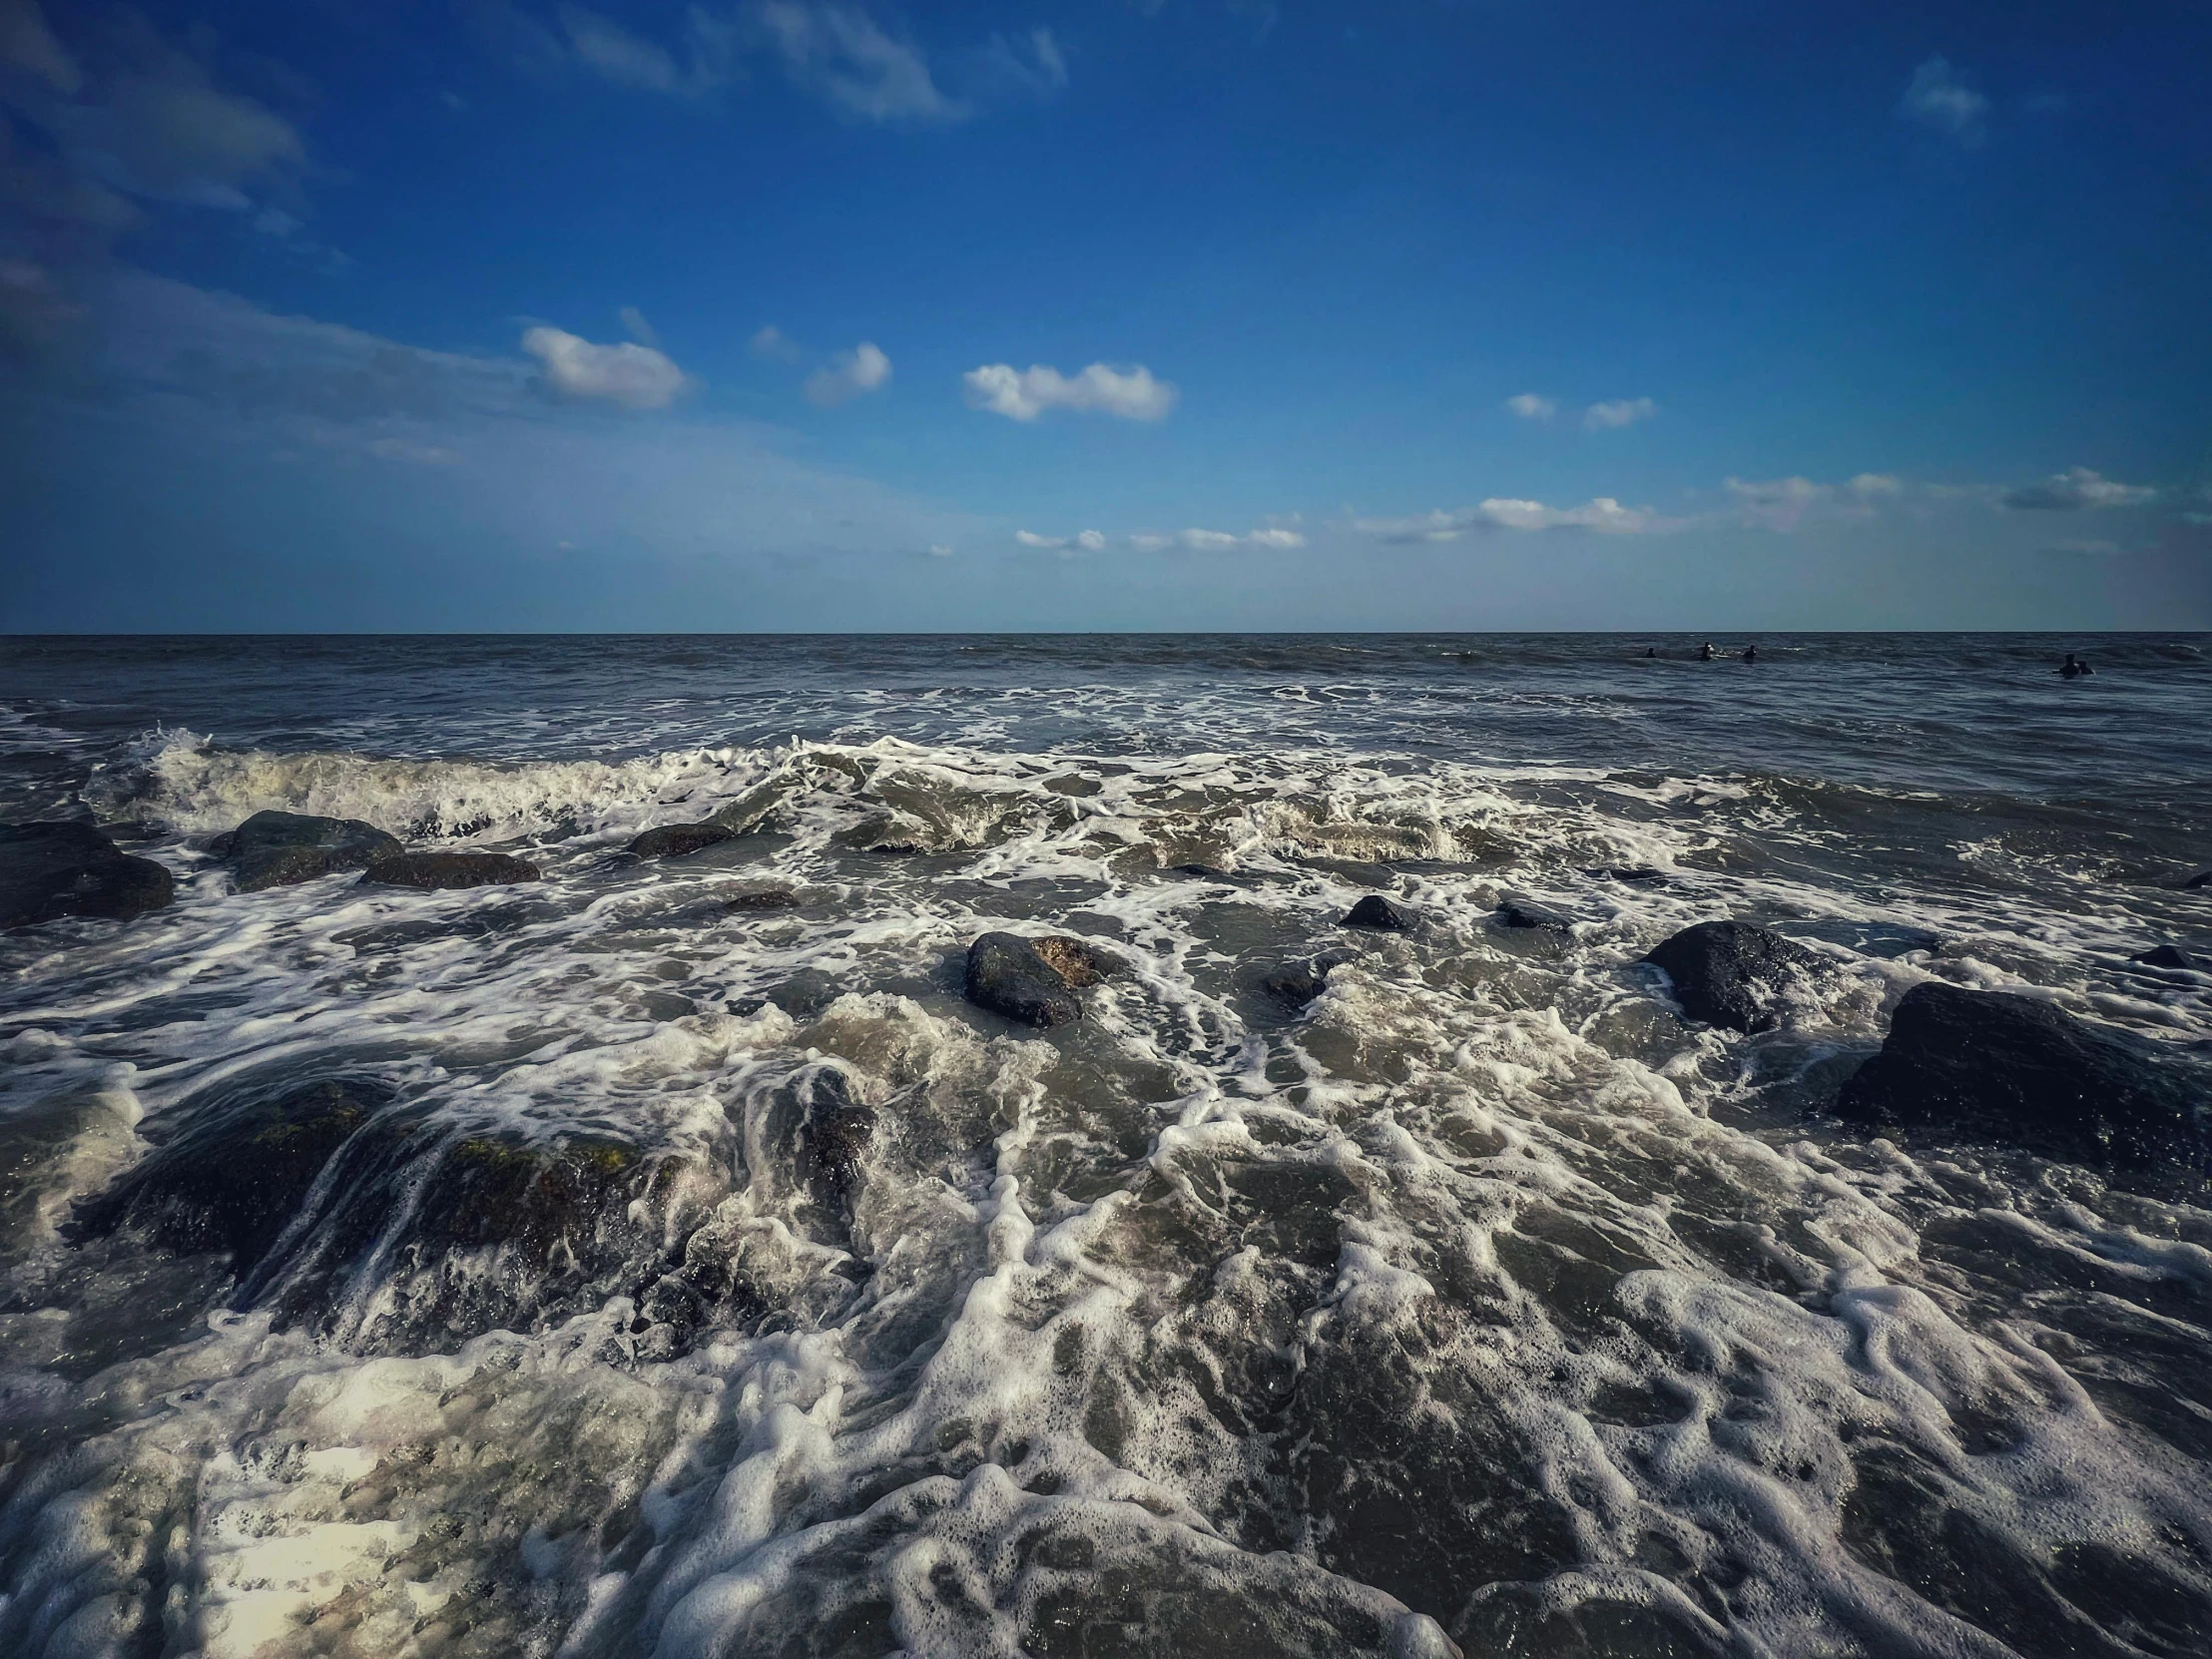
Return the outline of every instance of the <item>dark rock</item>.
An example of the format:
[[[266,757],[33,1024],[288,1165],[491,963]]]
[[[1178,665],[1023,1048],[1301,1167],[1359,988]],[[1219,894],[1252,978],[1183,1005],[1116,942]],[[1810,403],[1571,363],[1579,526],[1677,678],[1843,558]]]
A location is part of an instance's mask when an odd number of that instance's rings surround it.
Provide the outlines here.
[[[75,1243],[133,1226],[162,1249],[183,1253],[228,1251],[240,1276],[248,1275],[287,1227],[328,1160],[373,1114],[394,1098],[389,1087],[361,1078],[326,1078],[262,1095],[231,1089],[205,1102],[187,1102],[171,1109],[187,1126],[124,1174],[111,1187],[78,1207],[68,1232]]]
[[[859,1161],[870,1144],[876,1121],[875,1112],[851,1099],[846,1078],[834,1069],[818,1072],[810,1082],[801,1138],[802,1149],[814,1187],[838,1207],[847,1204],[858,1174]]]
[[[1670,937],[1642,959],[1666,972],[1675,998],[1690,1019],[1747,1033],[1764,1031],[1778,1024],[1777,996],[1793,976],[1820,967],[1821,957],[1801,945],[1756,924],[1727,920],[1699,923]]]
[[[1080,1020],[1082,1008],[1065,976],[1042,955],[1033,941],[1010,933],[994,931],[979,936],[970,946],[965,964],[964,993],[970,1002],[1018,1022],[1039,1028],[1050,1028]]]
[[[1083,988],[1128,972],[1127,963],[1116,953],[1089,939],[1071,935],[1048,935],[1029,939],[1032,949],[1072,987]]]
[[[796,894],[780,889],[765,889],[740,893],[723,900],[725,910],[732,911],[765,911],[798,907],[802,901]]]
[[[1415,925],[1415,913],[1381,894],[1371,893],[1358,900],[1344,919],[1343,925],[1390,931],[1408,931]]]
[[[302,882],[335,872],[359,868],[404,850],[399,840],[368,823],[264,810],[212,843],[210,850],[234,867],[238,891],[252,891]]]
[[[18,826],[0,826],[0,926],[12,927],[74,916],[128,919],[172,903],[175,883],[169,870],[157,861],[123,853],[108,835],[86,823],[36,822]]]
[[[1940,981],[1925,981],[1911,989],[1898,1005],[1882,1049],[1847,1080],[1836,1105],[1840,1116],[1866,1125],[1937,1129],[2024,1146],[2065,1160],[2093,1164],[2204,1163],[2207,1143],[2197,1112],[2212,1080],[2143,1039],[2074,1017],[2044,1000],[2014,993],[1969,991]]]
[[[497,852],[465,851],[404,851],[379,857],[367,865],[362,876],[363,883],[398,885],[427,889],[453,889],[540,880],[537,867],[520,858]]]
[[[1329,975],[1337,967],[1359,959],[1359,952],[1350,950],[1331,950],[1302,961],[1286,964],[1261,980],[1262,990],[1292,1006],[1304,1007],[1318,997],[1326,987]]]
[[[2212,971],[2203,959],[2171,943],[2164,943],[2136,954],[2129,959],[2134,962],[2157,967],[2197,971]]]
[[[1496,914],[1501,925],[1513,929],[1538,929],[1563,934],[1571,932],[1572,922],[1566,915],[1533,901],[1508,897],[1497,906]]]
[[[1184,862],[1170,866],[1169,873],[1181,874],[1203,879],[1225,879],[1228,873],[1222,868],[1202,862]]]
[[[737,830],[710,820],[698,823],[664,826],[646,830],[629,843],[627,850],[642,857],[662,858],[684,856],[737,837]]]
[[[1606,866],[1584,871],[1588,875],[1624,883],[1657,886],[1666,884],[1667,877],[1664,871],[1650,866]]]
[[[2191,877],[2182,883],[2184,888],[2199,889],[2212,886],[2212,869],[2206,869]]]

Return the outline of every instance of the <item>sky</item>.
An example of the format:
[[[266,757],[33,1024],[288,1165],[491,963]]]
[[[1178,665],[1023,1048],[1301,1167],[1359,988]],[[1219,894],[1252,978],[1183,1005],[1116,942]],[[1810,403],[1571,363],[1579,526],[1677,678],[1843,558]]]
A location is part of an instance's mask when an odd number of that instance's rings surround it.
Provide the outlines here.
[[[2212,12],[2199,4],[1649,5],[1585,0],[977,0],[957,5],[835,0],[223,0],[133,8],[87,0],[0,0],[0,632],[2212,628]]]

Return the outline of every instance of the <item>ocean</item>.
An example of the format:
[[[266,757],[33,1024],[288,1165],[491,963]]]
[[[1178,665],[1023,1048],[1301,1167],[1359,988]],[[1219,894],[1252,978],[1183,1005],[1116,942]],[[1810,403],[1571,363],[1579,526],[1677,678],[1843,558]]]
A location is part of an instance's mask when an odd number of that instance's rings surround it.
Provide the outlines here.
[[[1903,635],[1679,636],[1304,636],[19,638],[0,642],[0,823],[81,819],[174,876],[175,902],[128,920],[70,917],[0,932],[0,1652],[31,1656],[1109,1656],[2204,1655],[2212,1625],[2212,1202],[2192,1171],[2069,1162],[1995,1135],[1870,1132],[1834,1107],[1915,984],[2023,992],[2122,1035],[2184,1076],[2212,1055],[2212,973],[2134,959],[2156,945],[2211,952],[2212,721],[2212,638]],[[267,809],[362,821],[416,848],[508,852],[541,878],[437,891],[337,874],[247,891],[217,838]],[[1810,952],[1768,1028],[1747,1034],[1688,1020],[1645,952],[1717,917],[1759,922]],[[1068,1023],[1034,1029],[964,995],[966,948],[991,930],[1087,940],[1109,965]],[[696,851],[632,852],[644,831],[703,823]],[[1403,932],[1343,924],[1371,893],[1404,907]]]

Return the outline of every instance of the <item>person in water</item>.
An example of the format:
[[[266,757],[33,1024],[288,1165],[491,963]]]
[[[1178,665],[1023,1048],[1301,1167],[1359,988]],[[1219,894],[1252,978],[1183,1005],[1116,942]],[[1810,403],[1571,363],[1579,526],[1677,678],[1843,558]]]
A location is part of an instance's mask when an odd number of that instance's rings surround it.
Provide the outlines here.
[[[1656,658],[1657,655],[1655,647],[1647,647],[1645,655],[1647,659],[1652,658]]]
[[[1747,663],[1757,663],[1757,648],[1754,644],[1747,647],[1742,654],[1742,660]]]
[[[1715,660],[1715,651],[1711,643],[1707,642],[1700,647],[1699,661],[1708,662]]]
[[[2063,677],[2069,679],[2093,674],[2093,670],[2085,663],[2078,661],[2074,653],[2068,651],[2063,664],[2057,672]]]

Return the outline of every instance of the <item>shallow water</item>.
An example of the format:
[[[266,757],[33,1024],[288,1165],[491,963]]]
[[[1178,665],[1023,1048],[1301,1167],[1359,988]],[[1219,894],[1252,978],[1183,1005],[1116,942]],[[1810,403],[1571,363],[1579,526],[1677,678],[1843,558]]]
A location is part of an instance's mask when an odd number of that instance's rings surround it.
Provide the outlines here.
[[[0,1649],[36,1655],[1438,1654],[2197,1654],[2212,1623],[2212,1208],[2186,1183],[2120,1182],[1995,1147],[1864,1139],[1826,1109],[1913,982],[2024,987],[2183,1051],[2212,1044],[2212,978],[2128,961],[2152,942],[2212,948],[2212,893],[2176,885],[2212,857],[2212,664],[2203,635],[2099,638],[2088,682],[2050,672],[2074,638],[1763,637],[1758,662],[1698,663],[1680,638],[1351,636],[1279,638],[19,640],[0,644],[0,821],[89,814],[178,874],[178,903],[133,923],[64,922],[0,936]],[[541,883],[436,894],[326,879],[241,895],[205,843],[270,807],[365,819],[420,844],[501,847],[542,866]],[[140,1210],[103,1232],[99,1199],[204,1144],[227,1166],[285,1156],[262,1131],[306,1100],[337,1129],[294,1218],[248,1249]],[[1779,1029],[1749,1039],[1684,1025],[1636,958],[1675,928],[1720,914],[1770,921],[1828,958]],[[1072,1028],[1030,1034],[961,1000],[960,952],[986,928],[1090,934],[1125,960]],[[641,830],[727,811],[747,831],[687,858],[639,862],[622,849]],[[1281,964],[1348,943],[1365,951],[1304,1011],[1262,988]],[[849,1182],[809,1166],[830,1111],[874,1113]],[[1354,935],[1338,919],[1375,889],[1419,911],[1412,935]],[[1566,913],[1567,935],[1495,924],[1508,893]]]

